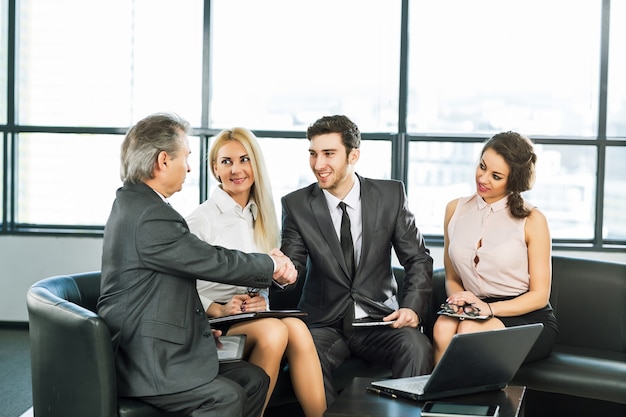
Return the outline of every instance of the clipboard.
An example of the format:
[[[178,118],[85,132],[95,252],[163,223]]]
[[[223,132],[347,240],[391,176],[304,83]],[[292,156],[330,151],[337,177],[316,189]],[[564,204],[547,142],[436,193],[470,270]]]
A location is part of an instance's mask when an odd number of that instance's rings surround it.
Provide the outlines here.
[[[216,328],[220,328],[220,326],[232,325],[241,322],[264,318],[274,318],[297,317],[301,318],[307,316],[306,312],[299,310],[267,310],[269,311],[248,312],[225,316],[221,317],[209,318],[210,325]]]

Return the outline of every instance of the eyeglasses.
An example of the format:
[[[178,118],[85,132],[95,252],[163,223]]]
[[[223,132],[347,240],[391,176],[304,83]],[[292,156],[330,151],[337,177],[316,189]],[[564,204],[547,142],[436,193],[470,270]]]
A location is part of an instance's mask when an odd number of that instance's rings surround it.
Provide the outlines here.
[[[259,295],[260,289],[261,288],[249,287],[247,289],[247,293],[250,297],[254,297],[258,295]]]
[[[453,304],[449,303],[442,303],[440,306],[441,312],[449,314],[464,314],[473,317],[479,316],[480,310],[479,308],[470,303],[465,303],[462,305]]]

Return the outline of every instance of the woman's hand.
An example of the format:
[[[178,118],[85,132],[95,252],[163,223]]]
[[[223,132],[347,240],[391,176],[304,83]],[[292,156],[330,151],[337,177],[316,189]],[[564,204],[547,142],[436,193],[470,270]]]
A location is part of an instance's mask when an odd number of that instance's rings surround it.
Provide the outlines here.
[[[478,309],[479,315],[484,316],[488,316],[492,314],[488,304],[480,299],[470,291],[462,291],[451,294],[446,300],[446,304],[455,305],[459,307],[458,314],[464,313],[463,308],[464,305],[468,304]]]
[[[222,316],[237,314],[247,312],[266,311],[266,301],[264,297],[257,295],[251,296],[247,294],[239,294],[233,296],[230,301],[222,306],[221,310]]]

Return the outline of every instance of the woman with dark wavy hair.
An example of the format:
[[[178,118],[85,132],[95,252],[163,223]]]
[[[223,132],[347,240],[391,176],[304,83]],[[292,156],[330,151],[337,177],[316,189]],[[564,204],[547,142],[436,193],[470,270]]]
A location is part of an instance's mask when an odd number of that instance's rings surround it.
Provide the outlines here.
[[[535,180],[535,164],[537,159],[531,140],[518,133],[509,131],[496,134],[484,144],[476,170],[476,194],[456,199],[447,204],[444,222],[444,261],[447,298],[443,307],[450,312],[486,316],[487,320],[467,320],[442,314],[434,325],[435,362],[439,361],[454,334],[475,332],[541,322],[545,327],[524,361],[528,362],[548,356],[552,351],[558,332],[557,322],[549,302],[551,286],[551,239],[547,221],[543,213],[523,199],[521,193],[532,188]]]

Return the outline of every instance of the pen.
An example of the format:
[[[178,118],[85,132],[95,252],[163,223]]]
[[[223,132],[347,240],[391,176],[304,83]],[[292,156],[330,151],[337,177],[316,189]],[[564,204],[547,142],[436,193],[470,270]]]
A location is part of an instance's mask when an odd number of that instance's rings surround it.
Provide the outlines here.
[[[386,391],[375,388],[369,386],[365,389],[369,392],[371,392],[379,395],[388,396],[395,399],[396,397],[397,399],[397,395]]]

